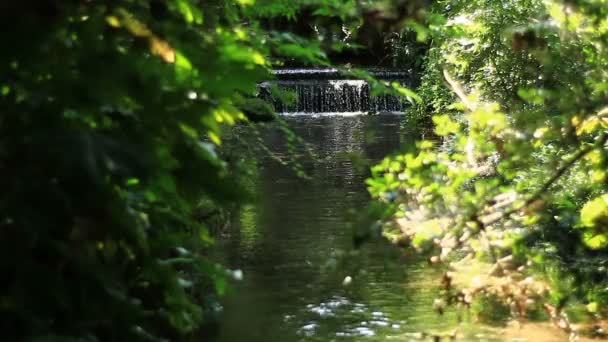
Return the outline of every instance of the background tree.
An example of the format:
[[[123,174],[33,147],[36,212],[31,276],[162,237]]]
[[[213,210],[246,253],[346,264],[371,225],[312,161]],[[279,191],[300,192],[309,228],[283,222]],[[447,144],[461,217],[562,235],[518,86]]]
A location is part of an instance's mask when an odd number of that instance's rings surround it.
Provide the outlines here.
[[[200,218],[200,206],[229,207],[244,197],[237,178],[215,150],[220,143],[221,125],[248,120],[241,108],[244,98],[255,95],[257,82],[269,78],[268,44],[254,22],[246,23],[241,17],[247,1],[50,1],[1,2],[1,38],[7,48],[0,55],[1,80],[0,161],[2,194],[0,202],[0,227],[2,258],[0,267],[7,280],[1,286],[0,313],[4,337],[11,340],[65,338],[100,340],[148,340],[194,331],[203,320],[204,312],[215,293],[223,293],[226,271],[205,258],[204,250],[211,241],[206,220]]]
[[[272,78],[271,68],[296,59],[302,64],[329,65],[325,50],[342,48],[318,38],[307,39],[263,24],[265,20],[292,19],[298,14],[311,10],[313,20],[321,25],[336,17],[346,23],[356,22],[364,13],[374,13],[381,27],[402,21],[424,5],[392,2],[320,1],[255,1],[145,0],[87,1],[75,0],[28,0],[0,2],[0,35],[5,47],[0,56],[0,163],[2,194],[0,198],[0,270],[7,280],[0,285],[0,314],[3,337],[12,340],[156,340],[193,332],[211,314],[213,298],[224,291],[227,276],[232,274],[204,256],[211,241],[209,210],[230,208],[247,196],[240,185],[247,170],[225,160],[221,146],[222,126],[273,119],[273,112],[254,98],[259,82]],[[404,88],[394,85],[394,90],[413,95]]]
[[[443,278],[444,293],[449,301],[469,306],[475,296],[500,298],[519,316],[542,308],[561,326],[571,329],[563,309],[577,307],[576,303],[587,304],[585,311],[595,315],[607,305],[605,256],[608,240],[606,225],[606,164],[608,149],[606,145],[607,84],[607,9],[598,2],[522,1],[509,2],[491,1],[439,1],[433,11],[441,19],[429,25],[432,40],[420,93],[432,118],[439,141],[422,141],[417,150],[390,157],[374,168],[374,177],[368,181],[370,192],[394,211],[388,231],[407,236],[415,247],[434,251],[433,262],[444,261],[459,273],[447,272]]]

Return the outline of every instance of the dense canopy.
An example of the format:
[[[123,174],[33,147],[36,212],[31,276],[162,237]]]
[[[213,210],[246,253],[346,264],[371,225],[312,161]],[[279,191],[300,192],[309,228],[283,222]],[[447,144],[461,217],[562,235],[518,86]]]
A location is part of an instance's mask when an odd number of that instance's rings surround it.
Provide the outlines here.
[[[275,78],[271,70],[286,67],[337,67],[342,73],[368,81],[374,94],[387,93],[408,99],[413,105],[404,116],[408,123],[433,128],[434,134],[411,150],[389,156],[373,169],[367,185],[372,197],[370,226],[384,225],[385,235],[429,255],[431,262],[444,264],[442,299],[468,307],[476,300],[495,298],[518,316],[542,314],[571,331],[571,319],[600,318],[608,306],[606,255],[608,247],[608,135],[608,6],[604,0],[574,1],[545,0],[490,1],[389,1],[341,0],[278,1],[126,0],[104,1],[70,0],[27,0],[0,2],[0,35],[5,46],[0,56],[0,268],[6,279],[0,288],[0,315],[3,335],[10,340],[172,340],[200,329],[214,318],[213,305],[224,292],[229,279],[241,275],[225,268],[208,255],[214,229],[238,204],[252,199],[244,185],[255,166],[222,148],[228,126],[244,126],[277,119],[272,107],[257,97],[260,83]],[[372,78],[365,68],[380,66],[407,70],[419,78],[417,89]],[[283,102],[293,100],[293,94],[272,89]],[[231,140],[249,143],[233,129]]]

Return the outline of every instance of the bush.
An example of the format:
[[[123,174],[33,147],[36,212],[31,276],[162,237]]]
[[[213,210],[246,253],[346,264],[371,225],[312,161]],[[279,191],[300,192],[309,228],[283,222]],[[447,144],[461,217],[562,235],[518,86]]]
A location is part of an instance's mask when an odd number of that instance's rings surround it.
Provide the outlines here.
[[[436,3],[432,13],[445,17],[441,24],[430,26],[432,40],[420,93],[431,113],[438,140],[420,142],[418,150],[386,159],[373,169],[373,176],[368,182],[371,194],[383,202],[390,195],[395,221],[413,235],[428,222],[443,222],[441,234],[434,233],[431,240],[440,261],[455,262],[466,254],[490,265],[497,279],[472,284],[466,283],[448,294],[470,305],[470,295],[492,294],[517,307],[514,311],[522,313],[537,300],[547,303],[547,312],[556,319],[569,302],[581,301],[600,313],[608,302],[604,262],[608,240],[606,221],[606,206],[608,148],[606,144],[608,81],[606,73],[608,58],[604,50],[608,42],[607,9],[598,2],[523,1],[507,2],[502,1],[442,2]],[[500,279],[505,281],[501,288],[495,286]]]

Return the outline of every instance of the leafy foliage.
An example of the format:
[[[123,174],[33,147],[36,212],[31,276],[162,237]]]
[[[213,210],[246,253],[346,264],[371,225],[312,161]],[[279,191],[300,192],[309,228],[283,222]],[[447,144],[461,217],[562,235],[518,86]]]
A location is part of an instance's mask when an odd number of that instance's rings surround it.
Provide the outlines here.
[[[12,340],[157,340],[193,332],[212,316],[214,298],[225,291],[226,277],[233,274],[205,257],[212,240],[210,232],[223,222],[225,211],[248,197],[241,186],[255,166],[222,146],[223,126],[275,120],[271,107],[255,98],[259,82],[272,78],[271,68],[295,61],[302,64],[329,65],[326,50],[341,50],[345,44],[320,37],[300,37],[295,32],[273,28],[272,21],[292,20],[298,15],[309,15],[308,29],[334,27],[336,22],[353,30],[363,22],[362,15],[381,5],[388,14],[392,3],[324,0],[304,1],[260,1],[142,0],[90,1],[29,0],[0,3],[0,35],[7,48],[0,55],[0,162],[2,194],[0,201],[1,270],[8,280],[3,283],[0,298],[3,335]],[[377,21],[399,22],[418,7],[396,5],[397,15]],[[281,129],[291,143],[302,143],[283,124]],[[396,84],[393,90],[415,99],[417,95]],[[238,129],[228,138],[239,141]]]
[[[460,289],[451,288],[458,282],[454,273],[446,273],[445,295],[468,306],[475,295],[492,294],[511,304],[513,312],[523,314],[534,309],[533,299],[547,300],[554,305],[545,307],[550,316],[569,327],[561,311],[570,298],[592,303],[595,314],[608,303],[604,262],[608,237],[605,227],[606,165],[608,150],[606,143],[607,55],[605,51],[608,41],[607,9],[597,2],[523,1],[506,2],[500,1],[436,2],[432,12],[445,18],[428,25],[432,41],[419,91],[432,118],[438,139],[420,142],[418,150],[388,158],[373,169],[373,177],[367,182],[374,197],[387,203],[394,209],[393,226],[397,226],[419,246],[427,239],[439,254],[432,259],[454,263],[468,253],[468,258],[492,265],[491,272],[505,281],[503,289],[495,287],[493,278],[475,278],[459,282]],[[524,281],[539,271],[546,276]],[[540,283],[552,286],[548,295]],[[431,235],[425,228],[430,222],[434,228]],[[438,233],[436,222],[443,222]]]
[[[47,1],[3,2],[0,6],[1,38],[8,48],[0,56],[0,109],[0,165],[3,191],[0,201],[1,269],[5,277],[0,295],[3,336],[11,340],[61,339],[110,340],[153,340],[191,332],[210,319],[213,299],[224,292],[228,272],[204,256],[212,239],[209,232],[217,222],[213,213],[230,207],[245,198],[238,167],[221,159],[222,125],[270,120],[275,116],[268,107],[252,99],[258,82],[271,78],[269,56],[272,50],[323,63],[324,54],[317,49],[296,49],[280,37],[267,37],[254,18],[246,21],[242,15],[251,9],[252,1],[209,1],[187,0],[153,1]]]

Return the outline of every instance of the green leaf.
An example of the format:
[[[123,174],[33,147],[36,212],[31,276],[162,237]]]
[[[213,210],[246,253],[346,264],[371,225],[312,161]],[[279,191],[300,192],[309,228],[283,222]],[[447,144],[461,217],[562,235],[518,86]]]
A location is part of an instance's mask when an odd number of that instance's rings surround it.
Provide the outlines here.
[[[193,65],[187,57],[177,50],[175,56],[176,57],[175,62],[175,69],[177,78],[179,81],[183,81],[189,78],[192,74]]]
[[[456,133],[460,131],[460,124],[452,120],[449,115],[435,115],[432,119],[435,124],[435,133],[440,136],[446,136],[450,134]]]
[[[607,246],[608,244],[608,237],[606,234],[600,233],[596,233],[592,231],[587,231],[583,233],[583,240],[584,242],[589,248],[594,249],[601,249]]]
[[[603,228],[608,228],[608,194],[605,194],[590,201],[586,203],[583,207],[580,212],[580,219],[582,227],[596,227],[600,226]]]
[[[202,24],[203,20],[202,12],[197,5],[192,3],[188,0],[177,0],[177,6],[179,11],[183,16],[185,20],[189,23]]]
[[[397,82],[391,82],[391,87],[397,91],[400,95],[404,96],[411,102],[421,103],[422,102],[422,98],[415,92],[408,88],[403,86]]]

